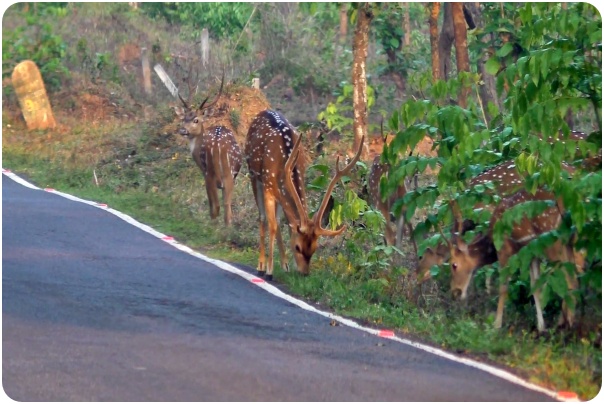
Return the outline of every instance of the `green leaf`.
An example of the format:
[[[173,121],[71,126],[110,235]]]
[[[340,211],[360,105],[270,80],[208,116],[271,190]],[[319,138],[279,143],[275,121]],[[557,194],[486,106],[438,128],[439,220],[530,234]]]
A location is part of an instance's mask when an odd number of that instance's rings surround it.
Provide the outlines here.
[[[498,50],[496,51],[496,55],[501,58],[502,58],[508,55],[509,53],[513,51],[513,47],[512,43],[508,42],[507,42]]]
[[[563,273],[562,269],[558,268],[547,275],[547,282],[552,289],[555,294],[561,297],[565,297],[567,293],[568,289],[567,284],[564,273]]]
[[[495,57],[491,57],[485,64],[485,68],[486,72],[492,75],[496,75],[499,70],[501,66],[500,62]]]

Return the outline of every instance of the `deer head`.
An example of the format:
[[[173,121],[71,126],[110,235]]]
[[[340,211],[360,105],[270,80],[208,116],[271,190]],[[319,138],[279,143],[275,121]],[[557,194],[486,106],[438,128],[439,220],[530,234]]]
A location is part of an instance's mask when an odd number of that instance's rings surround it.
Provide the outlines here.
[[[417,280],[420,284],[426,281],[431,278],[430,268],[435,265],[441,265],[450,258],[449,246],[444,244],[438,244],[435,249],[428,247],[424,250],[424,254],[419,257],[418,265],[416,275],[417,273]]]
[[[442,237],[447,243],[451,276],[450,286],[453,298],[461,298],[463,301],[467,296],[467,290],[475,270],[480,267],[497,261],[496,251],[489,235],[478,234],[468,245],[460,236],[453,234],[450,242],[443,234],[441,229],[439,228]]]
[[[179,134],[190,140],[203,135],[205,131],[203,123],[204,116],[204,112],[216,104],[221,96],[224,84],[224,72],[223,75],[220,88],[214,100],[210,104],[206,104],[210,97],[209,94],[201,103],[198,107],[194,109],[190,107],[187,101],[186,102],[178,92],[178,96],[184,107],[175,107],[174,110],[179,119],[181,119],[181,125],[179,128]]]

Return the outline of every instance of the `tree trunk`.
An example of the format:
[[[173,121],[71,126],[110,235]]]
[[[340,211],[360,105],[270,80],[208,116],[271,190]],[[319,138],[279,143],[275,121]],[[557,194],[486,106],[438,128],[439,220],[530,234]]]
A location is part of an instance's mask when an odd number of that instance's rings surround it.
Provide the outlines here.
[[[470,72],[469,61],[469,56],[467,46],[467,33],[466,22],[463,10],[463,3],[457,2],[452,4],[452,13],[454,29],[457,69],[458,75],[462,72]],[[470,86],[462,85],[459,97],[459,105],[463,108],[467,108],[467,98],[470,91]]]
[[[438,18],[440,10],[440,2],[432,2],[430,6],[430,16],[429,20],[430,34],[431,54],[432,58],[432,72],[434,81],[435,81],[441,78],[440,59],[439,54],[439,50],[438,23]]]
[[[410,7],[408,2],[404,2],[403,5],[404,12],[403,15],[403,22],[404,42],[404,46],[409,48],[410,44],[411,31],[410,22],[410,14],[409,9]]]
[[[396,49],[390,48],[386,49],[386,54],[388,59],[388,63],[390,67],[390,75],[396,86],[399,93],[401,97],[403,97],[406,84],[406,79],[400,71],[396,70],[397,62],[397,55],[401,55],[403,45],[402,41]]]
[[[479,87],[479,94],[486,121],[485,123],[487,126],[492,118],[488,112],[488,106],[489,102],[493,103],[499,110],[501,107],[497,94],[494,76],[486,72],[485,65],[488,60],[492,55],[487,51],[492,40],[492,34],[483,36],[482,41],[484,47],[481,56],[477,62],[477,70],[481,77],[483,83]],[[479,2],[469,3],[464,4],[472,15],[473,19],[478,29],[482,29],[484,26],[484,20],[483,20]]]
[[[367,103],[366,60],[368,52],[369,33],[370,23],[373,17],[370,3],[363,3],[358,5],[357,20],[354,36],[353,45],[353,61],[352,72],[354,121],[353,125],[354,139],[353,150],[357,150],[363,137],[367,140]]]
[[[339,36],[339,40],[341,44],[344,44],[346,40],[347,33],[348,19],[347,13],[348,9],[348,3],[341,3],[340,8],[340,15]]]
[[[451,52],[454,40],[454,31],[451,7],[452,3],[444,3],[443,20],[439,41],[440,77],[441,79],[448,80],[452,70],[451,61]]]

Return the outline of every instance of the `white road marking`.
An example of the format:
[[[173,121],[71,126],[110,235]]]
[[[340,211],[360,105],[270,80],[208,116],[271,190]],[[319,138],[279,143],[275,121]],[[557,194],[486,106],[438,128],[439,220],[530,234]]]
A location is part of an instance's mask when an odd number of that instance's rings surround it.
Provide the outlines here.
[[[368,333],[402,343],[447,359],[472,367],[533,391],[537,391],[560,401],[579,401],[571,394],[571,398],[566,398],[566,392],[557,392],[529,382],[507,371],[471,359],[458,356],[440,349],[399,337],[385,330],[378,330],[362,326],[354,321],[335,314],[319,310],[305,302],[294,297],[286,294],[268,282],[258,282],[259,278],[222,261],[213,259],[193,250],[189,247],[146,225],[139,222],[130,216],[118,211],[98,202],[85,200],[56,190],[47,191],[61,196],[73,201],[84,203],[110,212],[128,223],[170,244],[180,250],[216,266],[221,269],[240,276],[275,296],[283,299],[303,309],[337,321],[342,324]],[[11,172],[3,170],[3,174],[20,184],[32,189],[41,190],[40,188],[28,182]]]

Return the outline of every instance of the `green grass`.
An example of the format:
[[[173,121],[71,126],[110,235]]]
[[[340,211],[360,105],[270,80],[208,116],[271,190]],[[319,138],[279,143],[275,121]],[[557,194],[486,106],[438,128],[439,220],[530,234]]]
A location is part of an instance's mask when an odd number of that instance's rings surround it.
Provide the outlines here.
[[[578,338],[552,331],[548,336],[538,336],[519,327],[500,330],[494,330],[491,316],[485,316],[484,311],[474,312],[451,302],[443,295],[446,279],[434,284],[426,295],[432,298],[417,304],[412,286],[404,282],[410,277],[394,268],[386,270],[356,265],[350,259],[367,259],[366,253],[360,258],[351,253],[347,255],[346,242],[325,241],[313,259],[311,274],[305,278],[292,271],[284,274],[275,260],[275,279],[286,286],[292,294],[373,327],[394,329],[426,343],[482,360],[496,362],[539,384],[552,388],[575,391],[584,399],[591,399],[599,392],[601,383],[601,348],[593,346],[597,336]],[[137,159],[131,164],[99,164],[94,169],[99,179],[99,187],[95,184],[92,167],[82,168],[61,158],[51,160],[33,156],[21,148],[3,147],[3,166],[24,175],[40,187],[50,187],[87,199],[105,203],[211,257],[256,267],[258,241],[257,216],[247,178],[238,178],[235,194],[234,225],[226,229],[220,216],[216,221],[210,220],[201,174],[187,155],[175,158],[174,150],[157,150],[153,139],[141,139],[137,147]],[[522,312],[506,309],[506,322],[510,324],[530,324]],[[358,243],[352,229],[345,232],[346,241]],[[494,309],[495,296],[484,303]]]

